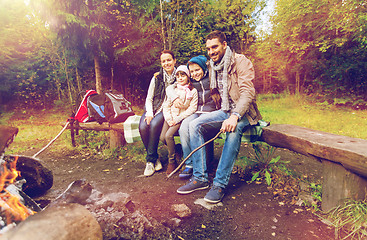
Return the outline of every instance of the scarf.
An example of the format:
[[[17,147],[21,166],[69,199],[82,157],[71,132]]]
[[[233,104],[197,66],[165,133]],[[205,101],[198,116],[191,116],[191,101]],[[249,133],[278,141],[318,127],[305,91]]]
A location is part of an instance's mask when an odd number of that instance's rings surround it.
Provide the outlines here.
[[[222,78],[223,84],[223,93],[221,97],[222,97],[222,105],[221,107],[223,111],[229,111],[230,109],[229,99],[228,86],[228,69],[230,65],[231,61],[232,52],[229,46],[227,46],[226,49],[224,56],[218,64],[215,64],[213,60],[211,58],[210,61],[211,69],[210,84],[210,88],[213,89],[218,88],[217,77],[217,71],[223,71],[223,80]]]
[[[171,84],[175,81],[176,69],[175,67],[171,75],[170,75],[166,72],[167,71],[163,69],[163,79],[165,84],[165,88],[166,87]]]
[[[177,88],[181,90],[184,90],[186,92],[185,97],[188,100],[192,99],[193,95],[190,89],[189,90],[189,86],[188,84],[184,85],[177,84]]]

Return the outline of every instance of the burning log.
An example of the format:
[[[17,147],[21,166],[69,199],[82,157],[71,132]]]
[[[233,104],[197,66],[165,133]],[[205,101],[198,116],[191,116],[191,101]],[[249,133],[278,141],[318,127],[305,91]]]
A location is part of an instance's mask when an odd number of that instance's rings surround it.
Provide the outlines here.
[[[22,156],[18,156],[17,164],[16,165],[16,169],[21,173],[19,178],[27,180],[22,187],[22,191],[26,193],[28,196],[33,197],[39,196],[43,194],[53,186],[53,176],[52,171],[42,165],[41,162],[34,158],[30,157]]]
[[[4,158],[4,162],[16,162],[16,165],[14,167],[18,173],[16,180],[24,179],[25,181],[22,186],[22,191],[28,195],[28,196],[33,197],[39,196],[43,194],[52,187],[53,183],[53,176],[52,171],[42,165],[37,159],[25,156],[5,155]]]
[[[84,207],[78,204],[64,204],[66,205],[52,206],[36,214],[29,217],[25,220],[17,225],[16,227],[9,230],[7,232],[0,236],[0,240],[27,240],[31,239],[44,240],[51,240],[49,239],[58,240],[98,240],[102,239],[102,231],[100,226],[91,213]]]
[[[16,158],[6,161],[1,158],[0,173],[0,192],[1,222],[0,227],[2,228],[7,227],[12,224],[15,224],[26,219],[29,216],[35,212],[24,205],[24,200],[19,194],[18,187],[15,185],[20,183],[15,181],[19,175],[19,170],[18,172],[16,168],[17,158]]]

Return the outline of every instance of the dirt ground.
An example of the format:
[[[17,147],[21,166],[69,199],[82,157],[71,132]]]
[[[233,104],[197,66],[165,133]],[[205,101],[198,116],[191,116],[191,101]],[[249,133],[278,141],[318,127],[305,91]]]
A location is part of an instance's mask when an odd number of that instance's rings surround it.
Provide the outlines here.
[[[136,207],[149,218],[153,218],[172,229],[174,234],[174,239],[292,239],[297,240],[308,239],[334,239],[334,229],[321,222],[318,217],[303,207],[295,205],[283,204],[287,202],[275,197],[265,184],[247,183],[236,174],[232,174],[227,193],[220,204],[215,205],[212,209],[208,209],[197,203],[205,196],[207,190],[199,191],[186,195],[178,195],[175,190],[186,182],[178,178],[178,174],[167,180],[165,172],[165,150],[160,149],[164,166],[163,170],[150,177],[142,176],[145,166],[144,162],[120,158],[103,160],[99,155],[86,154],[70,151],[60,152],[46,151],[38,156],[43,165],[52,170],[54,178],[54,186],[44,195],[36,199],[42,203],[53,199],[63,192],[72,181],[85,178],[94,188],[104,193],[111,193],[122,192],[130,194]],[[316,161],[283,149],[278,149],[275,156],[280,155],[281,159],[291,161],[290,167],[304,174],[316,179],[321,177],[321,164]],[[177,217],[171,209],[171,205],[185,203],[190,208],[192,215],[182,220],[178,225],[172,226],[171,221]],[[250,148],[245,145],[241,147],[240,157],[249,154]],[[30,156],[37,150],[33,149],[29,152],[22,154]],[[219,157],[220,148],[215,150],[215,158]]]

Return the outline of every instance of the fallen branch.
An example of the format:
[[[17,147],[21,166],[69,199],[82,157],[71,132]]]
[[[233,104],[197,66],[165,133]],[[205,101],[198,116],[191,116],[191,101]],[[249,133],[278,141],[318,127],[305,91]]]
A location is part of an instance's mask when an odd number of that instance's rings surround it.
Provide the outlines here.
[[[69,120],[65,125],[64,127],[55,138],[50,141],[47,145],[38,152],[37,153],[33,155],[33,159],[34,158],[37,156],[51,145],[59,136],[63,133],[70,123]]]
[[[203,147],[213,141],[217,138],[219,137],[219,135],[223,132],[219,131],[216,135],[216,136],[204,143],[200,146],[195,149],[180,163],[178,167],[167,176],[167,180],[168,179],[180,169],[189,157],[191,157],[194,152],[195,154],[195,152]]]

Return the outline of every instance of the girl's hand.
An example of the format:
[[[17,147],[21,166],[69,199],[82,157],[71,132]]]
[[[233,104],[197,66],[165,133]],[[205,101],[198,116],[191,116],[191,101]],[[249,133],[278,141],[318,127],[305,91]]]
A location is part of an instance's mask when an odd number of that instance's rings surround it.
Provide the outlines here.
[[[170,127],[176,125],[175,121],[172,120],[168,122],[168,124]]]
[[[173,101],[174,106],[177,108],[183,108],[183,101],[181,99],[177,98]]]
[[[150,123],[153,118],[154,117],[149,116],[146,116],[144,120],[147,124],[148,125],[150,125]]]

